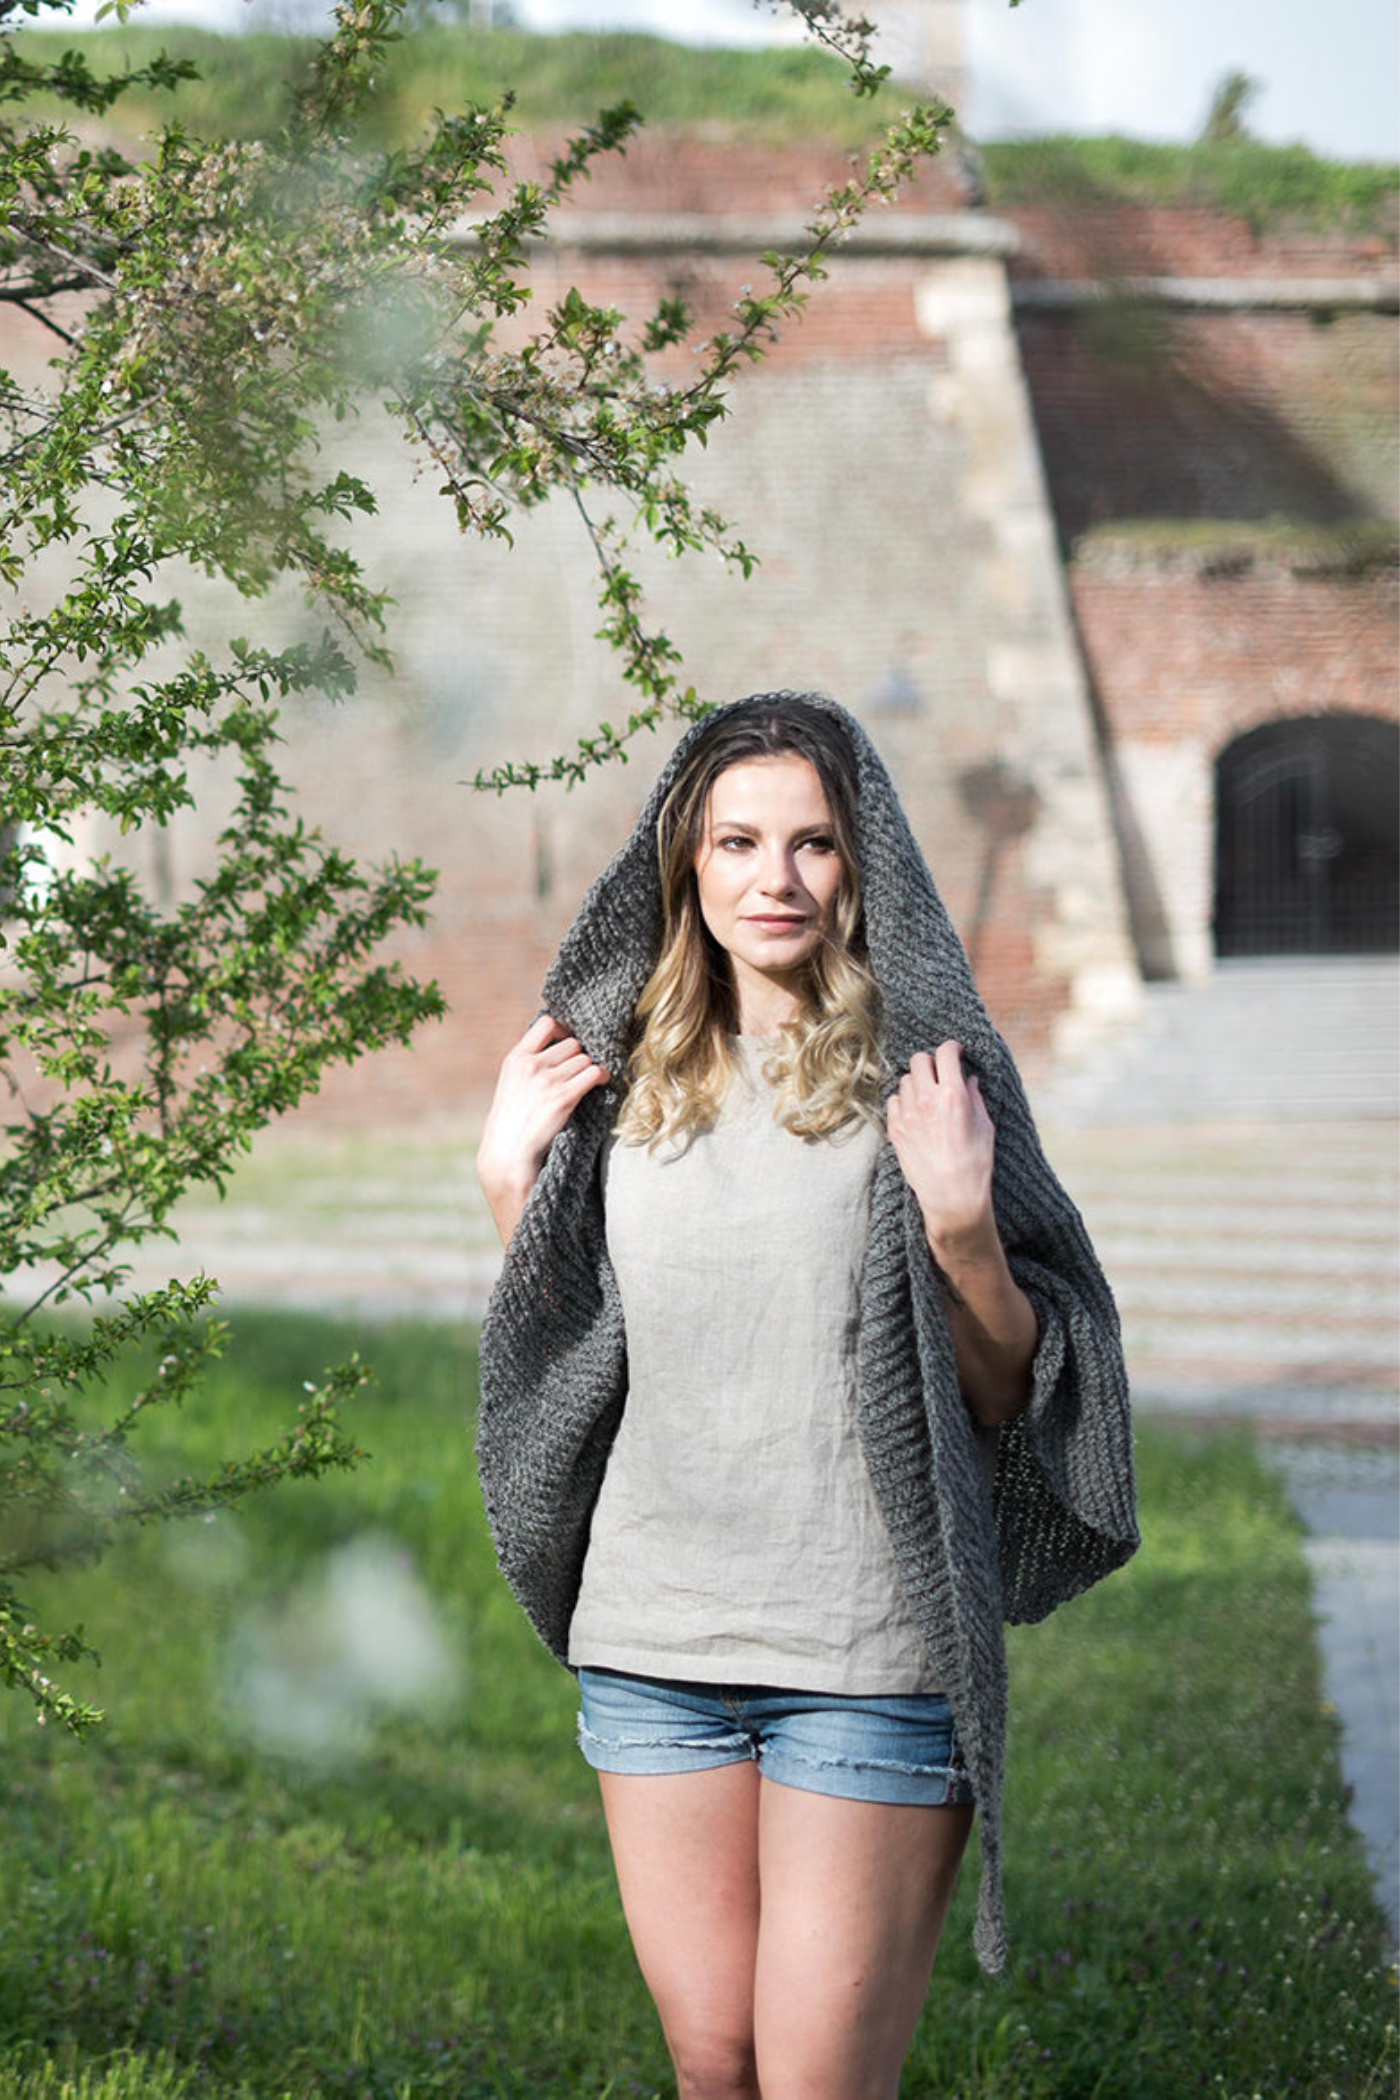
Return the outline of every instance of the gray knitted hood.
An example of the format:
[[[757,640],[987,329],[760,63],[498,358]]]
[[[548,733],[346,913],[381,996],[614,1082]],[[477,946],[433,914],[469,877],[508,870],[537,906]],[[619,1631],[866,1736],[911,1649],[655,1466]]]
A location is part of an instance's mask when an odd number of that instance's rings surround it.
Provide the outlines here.
[[[1116,1308],[1079,1216],[1045,1160],[1013,1061],[976,992],[967,962],[882,762],[858,722],[829,699],[800,696],[839,717],[858,757],[856,834],[870,962],[880,988],[891,1087],[917,1051],[955,1037],[977,1073],[997,1134],[993,1200],[1011,1268],[1041,1324],[1030,1406],[1000,1433],[978,1430],[961,1397],[942,1295],[914,1200],[887,1143],[876,1167],[861,1305],[858,1375],[861,1445],[911,1605],[949,1701],[978,1805],[984,1867],[975,1942],[984,1967],[1000,1969],[1006,1950],[1000,1895],[1000,1807],[1006,1726],[1004,1621],[1036,1621],[1126,1561],[1137,1544],[1130,1422]],[[553,1146],[511,1243],[483,1325],[478,1453],[486,1504],[501,1567],[543,1640],[563,1661],[595,1500],[626,1396],[626,1334],[605,1246],[598,1160],[622,1096],[616,1081],[587,1095]],[[658,955],[662,919],[656,832],[659,811],[703,724],[683,737],[623,847],[589,891],[545,981],[541,1004],[617,1076],[626,1070],[636,1002]]]

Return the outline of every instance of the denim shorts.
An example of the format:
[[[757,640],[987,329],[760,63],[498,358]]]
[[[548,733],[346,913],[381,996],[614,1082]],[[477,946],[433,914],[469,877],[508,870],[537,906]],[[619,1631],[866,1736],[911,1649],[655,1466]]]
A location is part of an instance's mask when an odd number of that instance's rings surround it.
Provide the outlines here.
[[[897,1805],[958,1806],[973,1801],[946,1699],[936,1694],[854,1696],[658,1679],[584,1667],[578,1673],[582,1697],[577,1736],[584,1756],[596,1770],[629,1775],[679,1774],[753,1760],[766,1778],[800,1790],[842,1798]]]

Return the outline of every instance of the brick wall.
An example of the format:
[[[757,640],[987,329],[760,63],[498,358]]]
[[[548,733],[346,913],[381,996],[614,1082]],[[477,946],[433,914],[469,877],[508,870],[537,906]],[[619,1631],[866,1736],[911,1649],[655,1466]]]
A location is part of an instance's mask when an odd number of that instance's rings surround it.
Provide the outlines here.
[[[1155,744],[1197,739],[1213,758],[1232,738],[1268,720],[1349,710],[1400,721],[1400,688],[1395,675],[1400,589],[1394,567],[1350,577],[1296,571],[1280,560],[1242,556],[1222,574],[1193,559],[1115,562],[1109,556],[1072,568],[1071,591],[1084,644],[1114,737]]]
[[[866,156],[814,141],[792,141],[775,150],[757,141],[646,129],[628,145],[625,155],[605,156],[593,163],[588,180],[576,185],[558,219],[565,220],[570,209],[592,212],[698,213],[714,216],[812,212],[830,187],[847,183]],[[965,166],[950,151],[930,164],[889,209],[910,213],[956,210],[968,200],[969,184]],[[526,180],[544,180],[564,140],[559,137],[519,137],[510,143],[508,156],[512,173]]]
[[[1095,524],[1135,517],[1260,519],[1275,515],[1322,523],[1395,512],[1397,497],[1397,386],[1400,382],[1400,339],[1392,316],[1357,312],[1319,319],[1302,312],[1171,313],[1139,307],[1111,307],[1095,313],[1019,313],[1017,327],[1057,523],[1065,544]]]
[[[814,289],[801,321],[786,327],[768,349],[764,370],[771,373],[835,359],[878,363],[916,351],[929,354],[917,322],[914,267],[907,258],[846,254],[835,263],[828,281]],[[765,290],[765,274],[755,259],[719,256],[601,256],[562,246],[540,258],[533,271],[535,311],[522,317],[520,326],[536,326],[538,316],[575,284],[586,298],[639,319],[651,313],[660,297],[682,299],[693,316],[697,341],[735,325],[734,303],[742,289]],[[683,347],[655,360],[656,372],[681,381],[694,370],[695,352]]]
[[[1109,281],[1122,277],[1165,276],[1184,278],[1337,278],[1395,274],[1396,230],[1361,233],[1284,226],[1261,233],[1242,217],[1203,208],[1129,205],[1107,202],[1073,207],[1018,205],[1001,212],[1020,230],[1023,248],[1012,264],[1013,278]]]
[[[1272,719],[1339,710],[1395,719],[1400,681],[1395,569],[1353,575],[1268,554],[1249,534],[1228,535],[1212,555],[1135,553],[1112,526],[1145,521],[1286,521],[1330,528],[1395,517],[1400,490],[1397,406],[1400,340],[1392,314],[1327,310],[1173,310],[1111,295],[1116,279],[1150,277],[1308,280],[1395,277],[1394,237],[1256,233],[1243,221],[1203,212],[1106,209],[1075,214],[1017,210],[1024,248],[1011,265],[1013,283],[1043,278],[1099,281],[1111,292],[1104,304],[1073,310],[1017,309],[1017,329],[1061,548],[1081,551],[1070,567],[1072,601],[1099,713],[1122,872],[1139,960],[1148,975],[1201,977],[1212,969],[1215,758],[1232,737]]]
[[[1199,977],[1212,968],[1215,764],[1233,738],[1270,721],[1339,712],[1400,722],[1400,578],[1392,565],[1350,575],[1291,567],[1282,559],[1241,554],[1216,564],[1184,555],[1156,560],[1115,555],[1110,542],[1070,571],[1074,607],[1098,700],[1119,822],[1124,880],[1141,961],[1149,975]]]

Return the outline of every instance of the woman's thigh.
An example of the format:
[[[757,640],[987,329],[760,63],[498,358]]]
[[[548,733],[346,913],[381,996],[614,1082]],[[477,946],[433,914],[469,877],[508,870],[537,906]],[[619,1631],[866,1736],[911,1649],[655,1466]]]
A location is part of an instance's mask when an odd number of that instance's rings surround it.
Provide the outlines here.
[[[838,1798],[763,1780],[759,1816],[760,1927],[755,1972],[754,2018],[758,2074],[764,2100],[890,2100],[921,2009],[973,1816],[971,1806],[912,1806]]]
[[[638,1962],[656,2004],[683,2090],[752,2090],[754,1985],[759,1929],[758,1807],[760,1781],[755,1763],[746,1761],[686,1773],[640,1776],[600,1771],[599,1780],[623,1907]]]

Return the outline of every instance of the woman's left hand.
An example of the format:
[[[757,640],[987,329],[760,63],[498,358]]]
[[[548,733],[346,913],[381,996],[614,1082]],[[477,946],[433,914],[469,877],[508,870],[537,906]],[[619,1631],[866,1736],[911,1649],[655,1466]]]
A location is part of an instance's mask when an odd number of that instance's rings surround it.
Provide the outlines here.
[[[983,1243],[989,1230],[996,1234],[991,1193],[996,1134],[976,1077],[963,1071],[961,1045],[951,1040],[941,1043],[933,1054],[918,1052],[887,1106],[887,1129],[901,1168],[919,1203],[931,1247],[940,1254]]]
[[[964,1397],[975,1419],[993,1427],[1013,1418],[1028,1404],[1038,1329],[1035,1311],[1012,1275],[999,1233],[991,1197],[996,1134],[976,1077],[963,1072],[961,1045],[949,1039],[932,1053],[918,1052],[887,1107],[887,1129],[902,1170],[919,1203],[927,1240],[947,1290],[948,1318]]]

